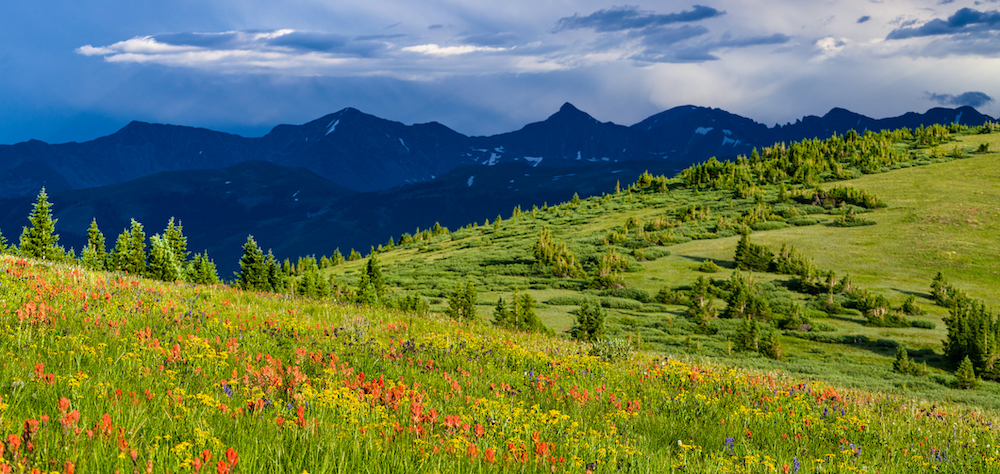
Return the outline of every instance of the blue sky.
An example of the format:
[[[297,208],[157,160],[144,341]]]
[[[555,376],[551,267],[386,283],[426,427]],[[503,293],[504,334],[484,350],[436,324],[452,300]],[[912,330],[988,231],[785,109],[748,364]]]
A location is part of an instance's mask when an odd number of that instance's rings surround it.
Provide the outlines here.
[[[261,136],[278,123],[303,123],[348,106],[405,123],[437,121],[465,134],[495,134],[546,118],[567,100],[600,120],[629,125],[659,111],[685,104],[718,107],[771,125],[842,107],[877,118],[939,106],[973,105],[988,115],[1000,116],[1000,81],[1000,0],[869,0],[804,2],[800,0],[634,1],[623,3],[596,1],[508,0],[500,3],[471,0],[378,1],[140,0],[55,0],[44,2],[8,2],[0,19],[0,145],[36,138],[53,143],[85,140],[112,133],[132,120],[198,126],[250,136]]]

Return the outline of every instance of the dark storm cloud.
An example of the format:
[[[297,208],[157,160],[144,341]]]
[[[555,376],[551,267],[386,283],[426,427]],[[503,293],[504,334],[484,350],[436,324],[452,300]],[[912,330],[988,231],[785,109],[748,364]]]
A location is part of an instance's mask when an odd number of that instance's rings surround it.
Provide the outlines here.
[[[857,23],[859,24],[864,23],[870,20],[872,18],[868,15],[866,15],[859,18],[858,17]]]
[[[715,17],[725,14],[725,12],[701,5],[694,5],[692,9],[677,13],[661,14],[653,12],[640,10],[635,6],[618,6],[598,11],[586,16],[580,16],[576,14],[570,17],[564,17],[559,20],[555,31],[578,29],[592,29],[599,32],[610,32],[655,27],[678,23],[693,22]]]
[[[945,20],[935,19],[916,27],[909,28],[905,27],[894,30],[887,35],[886,39],[903,39],[919,37],[942,35],[953,35],[971,33],[994,31],[1000,30],[1000,11],[980,11],[969,8],[962,8]]]
[[[928,92],[926,94],[927,98],[942,105],[957,106],[969,106],[977,108],[993,102],[995,100],[985,93],[977,91],[969,91],[957,95],[932,93]]]
[[[632,59],[646,62],[669,63],[683,63],[713,61],[720,59],[713,52],[722,49],[734,49],[765,45],[785,44],[792,38],[783,34],[773,34],[764,36],[754,36],[733,38],[725,34],[721,39],[697,44],[676,46],[669,48],[664,48],[684,41],[688,38],[678,38],[671,43],[667,41],[675,39],[668,36],[661,39],[661,43],[657,44],[646,41],[649,37],[644,38],[643,44],[648,47],[642,53],[635,55]],[[692,29],[701,27],[691,27]]]

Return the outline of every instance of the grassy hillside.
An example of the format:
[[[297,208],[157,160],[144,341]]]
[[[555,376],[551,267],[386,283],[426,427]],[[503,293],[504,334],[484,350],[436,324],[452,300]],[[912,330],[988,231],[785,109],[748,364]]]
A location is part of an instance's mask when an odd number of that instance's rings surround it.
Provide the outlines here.
[[[479,317],[488,321],[498,297],[509,301],[515,290],[535,296],[537,313],[549,327],[561,333],[573,325],[577,308],[583,298],[599,298],[607,310],[611,336],[626,337],[646,349],[670,354],[709,356],[729,363],[789,371],[833,383],[939,399],[956,399],[996,407],[1000,388],[991,382],[974,392],[950,390],[952,365],[941,356],[947,308],[935,305],[928,294],[932,278],[940,270],[951,283],[993,307],[1000,306],[996,233],[1000,220],[1000,153],[974,153],[984,142],[993,150],[1000,149],[1000,134],[959,135],[955,142],[912,150],[916,158],[875,173],[822,186],[848,186],[876,194],[888,206],[858,215],[876,225],[853,227],[833,227],[841,208],[824,209],[811,205],[812,188],[791,186],[787,203],[780,202],[778,186],[763,187],[760,197],[740,199],[728,191],[684,187],[674,179],[668,190],[638,189],[508,216],[501,223],[479,224],[379,253],[389,281],[399,293],[420,294],[432,303],[432,310],[442,311],[457,282],[473,281],[479,290]],[[778,213],[802,215],[764,223],[751,239],[777,252],[783,244],[791,245],[821,268],[886,297],[897,309],[910,294],[927,314],[911,317],[923,327],[872,327],[861,314],[813,315],[813,332],[784,330],[779,338],[785,356],[779,362],[733,349],[740,321],[714,318],[707,330],[686,318],[687,307],[654,302],[660,289],[684,291],[701,275],[723,284],[734,271],[735,230],[717,231],[718,215],[733,221],[752,212],[762,202]],[[640,294],[588,289],[586,279],[561,277],[535,263],[531,248],[544,227],[590,269],[612,248],[627,258],[631,268],[622,274],[623,286]],[[755,273],[753,279],[767,285],[775,297],[806,306],[812,296],[787,289],[796,278],[772,273]],[[907,348],[911,359],[929,365],[930,375],[918,377],[893,373],[892,363],[899,344]],[[354,285],[361,262],[349,262],[331,269],[338,282]],[[654,245],[635,237],[658,219],[668,221]],[[631,234],[620,243],[607,242],[611,234],[631,225]],[[697,268],[708,259],[721,267],[717,273],[704,273]],[[944,157],[955,150],[965,151],[962,160]],[[715,306],[722,311],[726,304],[716,297]]]
[[[714,363],[643,354],[610,362],[586,355],[587,346],[550,337],[502,332],[481,324],[467,325],[432,315],[426,317],[218,288],[168,284],[2,257],[0,261],[0,353],[5,355],[0,371],[0,472],[310,472],[817,472],[998,471],[993,414],[952,404],[923,402],[907,397],[839,388],[779,372],[729,368]]]

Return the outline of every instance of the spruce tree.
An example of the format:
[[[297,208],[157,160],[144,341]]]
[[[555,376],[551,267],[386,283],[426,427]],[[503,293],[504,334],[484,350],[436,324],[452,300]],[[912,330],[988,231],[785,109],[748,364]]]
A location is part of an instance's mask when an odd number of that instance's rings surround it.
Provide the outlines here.
[[[606,314],[600,304],[589,300],[585,300],[578,310],[575,323],[569,332],[570,336],[575,339],[586,342],[594,342],[603,339],[605,331],[605,322]]]
[[[187,261],[190,254],[187,250],[187,238],[183,233],[183,228],[180,220],[174,225],[174,217],[171,217],[163,234],[164,238],[169,245],[181,266]]]
[[[110,255],[110,269],[118,271],[123,271],[128,272],[134,275],[143,275],[146,270],[146,261],[145,238],[142,224],[132,219],[130,229],[123,230],[116,240],[116,244]]]
[[[183,278],[184,274],[183,269],[168,240],[157,233],[150,238],[150,247],[149,262],[147,270],[147,274],[149,277],[163,281],[171,282]]]
[[[257,291],[266,291],[270,290],[267,278],[267,270],[264,265],[265,259],[262,251],[251,234],[247,240],[243,247],[243,254],[239,262],[240,271],[235,273],[237,286],[244,290]]]
[[[493,318],[492,322],[494,326],[505,328],[510,328],[512,321],[512,314],[506,305],[502,296],[499,296],[493,312]]]
[[[0,231],[0,254],[6,253],[8,249],[8,242],[5,236]]]
[[[54,233],[57,220],[52,218],[51,205],[48,201],[48,197],[43,186],[37,197],[29,217],[30,227],[24,227],[20,239],[20,251],[23,256],[52,260],[61,260],[65,253],[58,247],[59,236]]]
[[[185,280],[191,283],[200,284],[211,285],[219,283],[219,279],[215,263],[209,257],[206,250],[203,254],[196,254],[191,264],[187,269],[187,273]]]
[[[978,380],[975,374],[972,362],[968,356],[966,356],[957,369],[955,374],[957,378],[955,383],[957,388],[962,389],[972,389],[976,388],[978,384]]]
[[[131,220],[129,251],[126,260],[126,266],[125,270],[135,275],[141,275],[145,273],[147,265],[146,258],[146,238],[143,229],[143,225],[134,219]]]
[[[105,237],[98,227],[95,218],[92,222],[88,230],[88,239],[87,244],[81,253],[82,264],[87,268],[95,270],[103,270],[107,268],[107,264],[108,257]]]

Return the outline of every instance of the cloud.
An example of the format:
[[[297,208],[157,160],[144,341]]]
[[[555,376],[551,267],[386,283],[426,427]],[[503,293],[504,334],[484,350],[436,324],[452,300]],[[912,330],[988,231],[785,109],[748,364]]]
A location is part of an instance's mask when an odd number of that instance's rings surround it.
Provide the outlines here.
[[[872,18],[868,15],[865,15],[857,19],[856,23],[861,24],[869,21]]]
[[[709,7],[698,5],[694,5],[692,10],[682,11],[678,13],[660,14],[652,12],[639,10],[637,6],[619,6],[597,11],[589,15],[581,17],[577,14],[559,19],[555,32],[574,29],[592,29],[599,32],[609,32],[663,26],[676,23],[693,22],[715,17],[725,14],[725,12]]]
[[[402,51],[413,52],[433,56],[449,56],[462,55],[477,52],[497,52],[506,50],[506,48],[500,48],[481,46],[466,45],[456,46],[449,46],[443,47],[436,44],[424,44],[422,45],[411,46],[402,48]]]
[[[893,30],[887,35],[886,39],[891,40],[905,39],[919,37],[943,35],[955,35],[1000,30],[1000,11],[980,11],[969,8],[962,8],[946,20],[935,19],[916,27],[903,27]]]
[[[956,95],[925,92],[927,98],[942,105],[961,106],[968,106],[976,108],[992,103],[994,99],[985,93],[977,91],[969,91]]]

